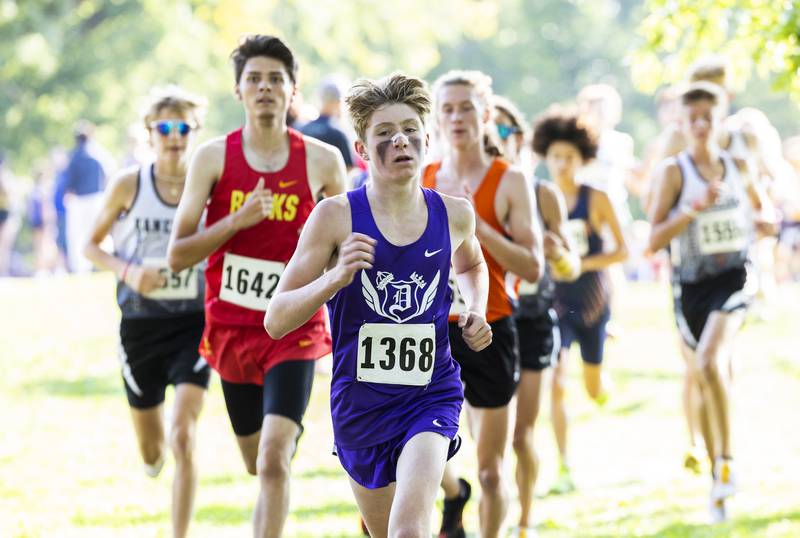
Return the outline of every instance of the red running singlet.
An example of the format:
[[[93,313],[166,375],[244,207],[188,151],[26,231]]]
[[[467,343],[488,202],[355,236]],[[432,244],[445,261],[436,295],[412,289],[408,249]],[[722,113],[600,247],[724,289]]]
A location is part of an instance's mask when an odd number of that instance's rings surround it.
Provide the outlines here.
[[[224,168],[207,204],[206,226],[212,225],[240,208],[261,178],[273,194],[273,213],[254,226],[240,231],[209,256],[206,272],[206,329],[199,351],[226,381],[262,384],[264,372],[277,363],[294,359],[316,359],[330,352],[330,341],[323,308],[319,309],[306,324],[276,342],[263,330],[263,318],[269,301],[274,293],[285,266],[295,251],[301,230],[316,203],[309,186],[306,164],[306,151],[302,133],[288,129],[290,149],[287,164],[277,172],[261,172],[250,167],[245,158],[242,142],[242,128],[227,135]]]

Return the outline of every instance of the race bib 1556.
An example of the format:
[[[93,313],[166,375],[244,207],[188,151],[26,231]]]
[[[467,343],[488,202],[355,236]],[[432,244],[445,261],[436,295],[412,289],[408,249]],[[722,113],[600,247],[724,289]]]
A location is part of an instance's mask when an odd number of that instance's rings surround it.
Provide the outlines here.
[[[747,245],[747,236],[743,220],[744,216],[740,208],[729,208],[731,209],[704,211],[697,216],[696,238],[701,254],[708,255],[737,252],[744,250]]]

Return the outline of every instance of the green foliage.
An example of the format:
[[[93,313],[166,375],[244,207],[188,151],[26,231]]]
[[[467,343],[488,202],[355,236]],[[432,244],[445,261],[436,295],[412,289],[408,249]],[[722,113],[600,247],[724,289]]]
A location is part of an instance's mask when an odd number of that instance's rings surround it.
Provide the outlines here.
[[[140,109],[151,87],[175,83],[209,99],[203,139],[227,131],[242,123],[242,108],[232,96],[233,79],[227,57],[244,32],[274,33],[289,41],[300,61],[300,89],[311,101],[317,83],[325,73],[338,72],[348,76],[379,76],[398,69],[431,79],[450,68],[476,68],[493,75],[496,91],[515,100],[531,119],[552,103],[572,100],[582,85],[604,81],[618,87],[626,106],[621,128],[631,133],[640,146],[657,132],[652,97],[639,92],[652,92],[661,82],[679,80],[687,63],[706,50],[721,50],[734,57],[740,81],[754,69],[761,74],[777,74],[776,84],[799,96],[797,34],[798,2],[755,0],[649,0],[645,6],[638,0],[409,0],[401,4],[361,0],[0,0],[0,150],[10,155],[15,170],[26,175],[55,145],[71,145],[70,126],[83,116],[98,124],[98,139],[119,156],[126,154],[130,128],[141,129]],[[785,134],[794,134],[799,114],[780,94],[770,94],[761,82],[736,100],[762,108]]]
[[[724,54],[732,61],[734,79],[741,88],[754,71],[762,77],[773,75],[773,86],[776,90],[789,92],[796,98],[800,98],[800,81],[796,75],[800,66],[800,43],[797,36],[800,31],[800,2],[789,0],[647,0],[647,14],[639,25],[638,31],[642,39],[641,47],[631,55],[632,73],[636,85],[644,91],[653,92],[659,84],[676,82],[682,78],[687,65],[699,56],[710,52]]]

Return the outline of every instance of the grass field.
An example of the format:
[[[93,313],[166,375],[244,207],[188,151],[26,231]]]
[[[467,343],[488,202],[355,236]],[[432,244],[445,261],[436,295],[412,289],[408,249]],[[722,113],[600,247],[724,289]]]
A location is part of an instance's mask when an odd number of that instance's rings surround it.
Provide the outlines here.
[[[608,405],[600,410],[590,404],[580,385],[577,356],[572,359],[570,399],[574,474],[579,490],[574,494],[537,500],[534,509],[543,536],[643,537],[798,537],[800,528],[800,287],[783,287],[774,322],[749,324],[739,339],[734,401],[734,443],[741,492],[730,504],[733,521],[713,528],[705,524],[709,478],[689,474],[680,467],[687,437],[680,412],[680,368],[666,287],[633,284],[621,298],[622,307],[616,318],[624,333],[608,346],[607,361],[617,386]],[[0,338],[0,537],[44,536],[49,537],[169,536],[169,497],[172,469],[169,462],[159,478],[149,479],[142,473],[116,360],[118,312],[114,302],[112,277],[108,274],[43,280],[0,280],[0,302],[3,314]],[[285,536],[358,536],[357,513],[345,476],[330,451],[332,439],[328,405],[328,378],[318,377],[305,425],[306,429],[293,468],[291,512]],[[249,536],[251,509],[257,490],[254,479],[245,473],[227,420],[218,380],[214,378],[199,428],[198,453],[200,480],[192,536]],[[546,406],[536,434],[542,462],[540,489],[547,489],[555,474],[555,453]],[[474,446],[467,442],[455,460],[475,485]],[[469,530],[477,530],[476,503],[469,503],[466,521]],[[518,509],[513,502],[508,522],[514,524]]]

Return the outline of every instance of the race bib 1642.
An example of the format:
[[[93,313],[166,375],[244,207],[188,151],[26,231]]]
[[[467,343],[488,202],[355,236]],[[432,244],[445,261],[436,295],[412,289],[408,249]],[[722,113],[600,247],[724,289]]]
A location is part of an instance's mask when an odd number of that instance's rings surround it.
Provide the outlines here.
[[[230,253],[226,253],[224,257],[222,279],[219,296],[221,300],[249,309],[265,312],[278,284],[285,267],[284,263],[247,257]]]

